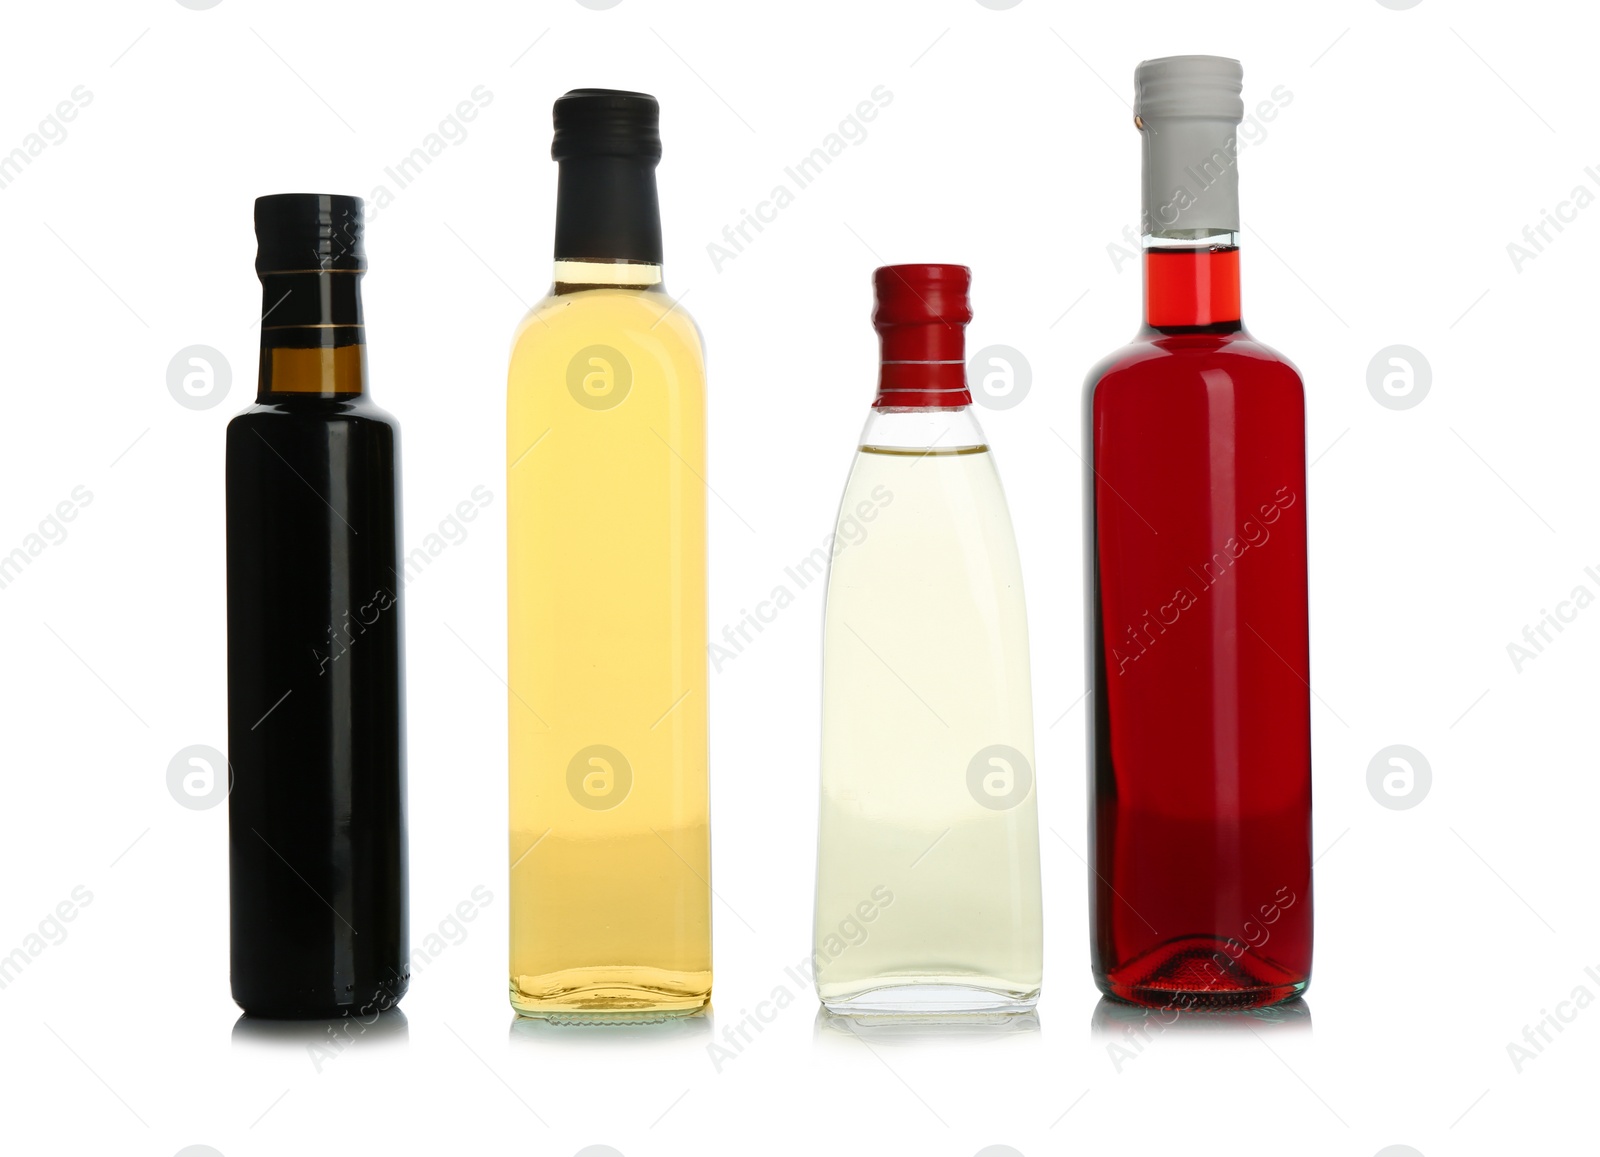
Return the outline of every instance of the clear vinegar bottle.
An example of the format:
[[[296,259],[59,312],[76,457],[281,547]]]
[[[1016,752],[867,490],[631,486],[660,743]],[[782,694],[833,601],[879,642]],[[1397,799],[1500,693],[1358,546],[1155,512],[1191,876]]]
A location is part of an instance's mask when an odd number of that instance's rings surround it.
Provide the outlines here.
[[[827,591],[824,655],[822,767],[814,951],[818,995],[831,1011],[848,1013],[946,1013],[1026,1010],[1038,999],[1042,966],[1042,923],[1028,638],[1019,556],[993,456],[971,410],[963,354],[969,271],[957,265],[883,267],[874,274],[883,361],[879,389],[844,495]]]

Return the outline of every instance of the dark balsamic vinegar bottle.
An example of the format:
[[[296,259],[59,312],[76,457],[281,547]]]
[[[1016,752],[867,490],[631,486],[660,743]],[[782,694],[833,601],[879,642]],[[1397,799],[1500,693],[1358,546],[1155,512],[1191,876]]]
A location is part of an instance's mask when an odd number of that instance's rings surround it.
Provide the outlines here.
[[[366,398],[366,352],[358,281],[366,269],[359,197],[287,193],[256,201],[257,270],[264,288],[259,395],[228,427],[226,464],[230,801],[231,982],[234,1000],[250,1015],[292,1018],[370,1015],[396,1004],[409,984],[397,425]]]
[[[1086,394],[1085,473],[1091,696],[1090,765],[1092,967],[1100,990],[1116,998],[1153,1006],[1253,1007],[1290,999],[1307,988],[1311,966],[1311,773],[1303,385],[1295,367],[1244,331],[1239,292],[1237,125],[1242,118],[1242,72],[1236,60],[1193,56],[1147,61],[1137,69],[1136,123],[1143,137],[1145,325],[1134,341],[1090,371]]]

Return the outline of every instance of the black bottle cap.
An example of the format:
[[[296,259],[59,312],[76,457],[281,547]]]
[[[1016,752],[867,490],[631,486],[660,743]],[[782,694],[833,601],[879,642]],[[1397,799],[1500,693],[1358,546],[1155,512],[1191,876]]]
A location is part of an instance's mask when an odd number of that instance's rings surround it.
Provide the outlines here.
[[[258,246],[256,269],[259,274],[334,270],[365,271],[367,266],[363,243],[363,202],[358,196],[292,193],[265,196],[256,199],[254,215]]]
[[[654,97],[643,93],[604,89],[585,88],[571,90],[555,101],[552,158],[558,162],[581,156],[625,156],[659,160],[662,152],[659,130],[659,105]]]
[[[662,244],[655,169],[661,155],[658,102],[648,94],[600,89],[576,89],[555,101],[552,157],[561,164],[555,230],[556,260],[607,261],[661,264]]]

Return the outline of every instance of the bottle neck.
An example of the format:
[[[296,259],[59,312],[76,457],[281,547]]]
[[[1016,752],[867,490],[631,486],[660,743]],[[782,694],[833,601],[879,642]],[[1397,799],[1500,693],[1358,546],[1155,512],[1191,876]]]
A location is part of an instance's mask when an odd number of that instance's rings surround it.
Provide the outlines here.
[[[648,156],[582,155],[565,157],[560,163],[555,234],[554,256],[558,264],[631,264],[657,267],[657,283],[663,255],[659,205],[655,177],[656,158]]]
[[[558,260],[554,264],[554,293],[558,294],[603,288],[649,290],[662,288],[662,268],[660,264],[617,261]]]
[[[1144,291],[1145,323],[1148,328],[1161,331],[1204,329],[1216,332],[1230,332],[1242,329],[1238,237],[1236,232],[1225,232],[1202,239],[1177,241],[1155,235],[1144,236]]]
[[[363,343],[333,347],[309,347],[301,348],[286,346],[262,347],[257,400],[291,397],[336,397],[349,398],[364,395],[366,387],[366,348]]]
[[[258,400],[291,397],[355,397],[366,393],[366,348],[358,270],[307,270],[262,273],[263,297]]]
[[[878,389],[873,409],[957,409],[971,405],[972,398],[967,385],[964,346],[965,319],[945,321],[937,320],[895,324],[887,322],[877,322],[880,344],[880,367]]]
[[[971,453],[988,449],[980,424],[970,406],[956,407],[894,408],[874,408],[870,412],[858,445],[862,450],[883,453],[903,453],[909,456],[917,456]]]
[[[1228,100],[1228,84],[1211,84],[1177,94],[1157,83],[1141,94],[1141,113],[1135,117],[1143,145],[1142,204],[1146,327],[1155,330],[1227,332],[1241,329],[1238,236],[1240,217],[1236,95]]]
[[[907,361],[885,359],[881,362],[877,396],[873,403],[874,410],[953,410],[970,406],[972,399],[965,379],[965,363],[959,360]]]

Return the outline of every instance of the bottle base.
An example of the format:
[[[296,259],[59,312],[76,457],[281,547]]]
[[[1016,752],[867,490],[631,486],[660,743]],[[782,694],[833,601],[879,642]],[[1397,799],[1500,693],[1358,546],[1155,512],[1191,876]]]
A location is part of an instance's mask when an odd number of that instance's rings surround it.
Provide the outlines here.
[[[396,983],[367,988],[340,1003],[332,993],[324,991],[277,993],[265,998],[260,994],[242,994],[236,990],[233,994],[234,1002],[246,1016],[258,1020],[294,1020],[333,1021],[351,1017],[364,1017],[396,1009],[408,990],[409,976]]]
[[[609,1026],[626,1027],[661,1024],[700,1015],[709,1008],[709,1001],[691,1007],[642,1009],[615,1011],[596,1011],[561,1009],[541,1007],[532,1009],[513,1004],[517,1016],[526,1020],[538,1020],[554,1025],[602,1027]]]
[[[1197,935],[1169,942],[1108,972],[1095,972],[1095,981],[1101,992],[1112,999],[1148,1008],[1205,1009],[1251,1009],[1275,1005],[1301,997],[1309,987],[1309,977],[1288,972],[1279,964],[1248,951],[1236,957],[1229,949],[1237,950],[1237,941]]]
[[[535,976],[512,977],[509,988],[510,1003],[519,1016],[544,1019],[553,1023],[601,1025],[639,1025],[696,1015],[710,1004],[710,972],[686,973],[652,969],[589,968]]]
[[[1308,987],[1309,981],[1258,988],[1231,989],[1224,991],[1144,985],[1129,986],[1116,984],[1098,977],[1097,984],[1101,992],[1112,999],[1147,1008],[1189,1008],[1214,1010],[1263,1008],[1287,1002],[1302,996]]]
[[[1011,1013],[1024,1013],[1032,1010],[1037,1003],[1039,990],[1004,990],[964,983],[902,982],[861,989],[857,987],[850,993],[836,993],[819,989],[819,999],[828,1012],[843,1015],[891,1015],[920,1016]]]

